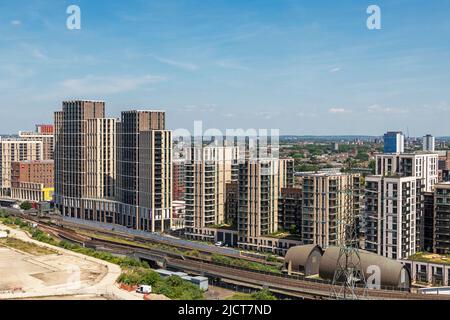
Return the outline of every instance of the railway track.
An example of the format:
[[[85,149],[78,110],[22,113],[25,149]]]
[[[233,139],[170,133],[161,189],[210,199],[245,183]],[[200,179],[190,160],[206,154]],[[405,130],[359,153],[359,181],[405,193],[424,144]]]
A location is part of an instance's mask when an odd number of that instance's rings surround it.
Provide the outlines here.
[[[168,266],[174,268],[195,273],[207,275],[220,279],[227,279],[239,282],[243,284],[249,284],[284,292],[294,296],[306,298],[321,299],[329,299],[331,288],[330,284],[317,282],[304,279],[290,278],[240,269],[208,263],[202,261],[188,260],[178,255],[170,254],[164,251],[155,249],[155,250],[123,244],[116,244],[110,241],[101,240],[78,234],[76,231],[52,226],[42,222],[38,219],[28,217],[24,219],[38,224],[39,228],[60,238],[85,245],[101,246],[109,249],[112,251],[131,252],[138,251],[147,251],[153,254],[157,254],[166,259]],[[425,295],[402,291],[386,290],[368,290],[367,295],[369,299],[404,300],[450,300],[450,296],[434,295]]]

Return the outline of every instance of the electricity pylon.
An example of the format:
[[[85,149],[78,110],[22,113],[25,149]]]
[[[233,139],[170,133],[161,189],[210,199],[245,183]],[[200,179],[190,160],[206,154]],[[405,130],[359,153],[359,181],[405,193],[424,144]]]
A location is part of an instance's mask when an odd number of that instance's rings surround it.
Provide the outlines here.
[[[338,218],[338,233],[340,234],[343,227],[344,238],[339,238],[339,253],[337,261],[335,273],[333,279],[331,291],[331,298],[339,300],[354,300],[365,299],[367,296],[367,292],[365,276],[362,266],[359,250],[359,242],[356,224],[360,216],[360,204],[359,195],[354,195],[354,187],[348,184],[343,192],[345,208],[342,216]],[[355,197],[358,197],[358,212],[355,212]],[[352,183],[353,186],[353,178]]]

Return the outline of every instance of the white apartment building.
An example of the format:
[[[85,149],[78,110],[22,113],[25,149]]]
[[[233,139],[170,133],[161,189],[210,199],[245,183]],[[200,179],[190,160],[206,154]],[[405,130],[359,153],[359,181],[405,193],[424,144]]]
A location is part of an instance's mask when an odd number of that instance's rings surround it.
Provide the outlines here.
[[[209,146],[207,147],[194,147],[186,149],[185,182],[185,202],[186,204],[185,213],[186,235],[191,238],[202,240],[213,240],[213,238],[205,228],[225,223],[226,184],[232,181],[233,177],[237,169],[236,164],[238,153],[237,147],[221,147]]]
[[[421,179],[413,176],[406,177],[400,176],[385,176],[378,175],[366,177],[365,206],[365,224],[366,232],[365,249],[372,252],[393,259],[404,259],[416,253],[417,239],[417,221],[422,209],[422,184]]]
[[[380,154],[376,155],[376,168],[375,173],[376,175],[389,176],[395,175],[405,177],[414,177],[423,179],[424,187],[426,192],[432,192],[434,186],[438,181],[438,164],[439,156],[437,153],[427,152],[418,152],[416,153],[406,153]]]
[[[11,193],[11,163],[14,162],[32,160],[43,160],[43,141],[35,141],[23,139],[16,139],[12,138],[8,139],[4,139],[0,138],[0,196],[4,196],[9,197]]]

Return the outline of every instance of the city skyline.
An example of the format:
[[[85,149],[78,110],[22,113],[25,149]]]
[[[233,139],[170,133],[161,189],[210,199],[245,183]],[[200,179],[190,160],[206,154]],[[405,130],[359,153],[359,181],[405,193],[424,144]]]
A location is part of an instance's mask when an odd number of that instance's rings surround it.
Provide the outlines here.
[[[450,136],[442,113],[450,110],[450,93],[447,89],[450,78],[448,73],[450,36],[445,1],[416,1],[377,1],[382,13],[382,30],[368,30],[366,25],[368,1],[333,6],[331,0],[316,4],[293,1],[217,1],[213,5],[196,1],[184,1],[175,3],[132,1],[125,6],[114,1],[93,4],[86,1],[77,1],[82,13],[81,30],[67,30],[66,25],[66,9],[73,2],[23,1],[5,3],[0,16],[0,89],[3,99],[0,109],[0,117],[10,119],[2,123],[1,134],[15,133],[29,124],[51,122],[53,110],[60,107],[62,101],[82,98],[106,101],[110,111],[107,116],[119,117],[119,110],[146,109],[162,109],[167,112],[169,129],[192,128],[194,120],[202,120],[206,128],[279,128],[281,135],[379,135],[389,130],[409,131],[411,136],[422,136],[429,133],[435,136]]]

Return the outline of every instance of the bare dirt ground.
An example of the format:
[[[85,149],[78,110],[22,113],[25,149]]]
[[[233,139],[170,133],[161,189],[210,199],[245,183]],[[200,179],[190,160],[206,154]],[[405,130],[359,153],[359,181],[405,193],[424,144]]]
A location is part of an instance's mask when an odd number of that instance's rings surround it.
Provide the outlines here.
[[[25,232],[0,225],[2,229],[8,229],[13,241],[7,242],[3,239],[0,244],[0,299],[69,299],[73,300],[94,299],[120,299],[143,300],[143,296],[135,293],[122,290],[116,285],[116,280],[121,272],[120,267],[110,263],[39,242],[29,237]],[[37,251],[36,246],[42,248]]]

